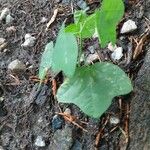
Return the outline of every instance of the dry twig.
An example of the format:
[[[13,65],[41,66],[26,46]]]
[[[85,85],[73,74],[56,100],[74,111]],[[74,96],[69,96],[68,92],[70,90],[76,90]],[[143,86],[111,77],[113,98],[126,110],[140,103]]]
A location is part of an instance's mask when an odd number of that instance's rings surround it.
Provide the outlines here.
[[[58,13],[58,9],[59,8],[55,9],[53,15],[50,20],[47,24],[46,31],[47,31],[50,26],[55,20]]]
[[[56,113],[59,115],[63,116],[66,121],[68,121],[76,126],[86,132],[89,132],[87,130],[82,127],[82,126],[77,123],[76,122],[77,118],[76,117],[66,113]],[[84,123],[83,121],[82,123]]]

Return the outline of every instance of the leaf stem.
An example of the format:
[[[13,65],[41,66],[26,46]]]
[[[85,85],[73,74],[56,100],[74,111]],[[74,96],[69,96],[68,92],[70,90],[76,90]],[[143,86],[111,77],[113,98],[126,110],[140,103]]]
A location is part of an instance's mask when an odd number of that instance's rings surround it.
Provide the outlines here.
[[[78,66],[80,66],[80,61],[82,53],[82,37],[80,33],[79,36],[79,49],[78,62]]]

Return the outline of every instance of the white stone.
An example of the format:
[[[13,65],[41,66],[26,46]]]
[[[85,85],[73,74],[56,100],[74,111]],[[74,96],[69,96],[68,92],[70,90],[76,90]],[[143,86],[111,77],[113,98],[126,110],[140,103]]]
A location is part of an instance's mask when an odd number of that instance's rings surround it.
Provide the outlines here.
[[[47,22],[48,19],[46,17],[42,17],[40,22],[43,23]]]
[[[28,33],[26,34],[25,35],[25,40],[26,40],[32,37],[32,35]]]
[[[109,120],[110,122],[110,124],[114,124],[115,125],[119,123],[120,121],[118,117],[112,116],[111,116]]]
[[[32,36],[32,35],[28,33],[28,34],[25,35],[25,39],[24,43],[20,46],[26,47],[30,47],[34,46],[36,39],[36,38]]]
[[[136,26],[135,22],[130,19],[131,20],[126,21],[123,25],[121,29],[121,33],[128,33],[133,31],[137,29],[137,24]]]
[[[22,69],[22,71],[26,69],[25,64],[20,61],[20,60],[17,59],[13,61],[8,65],[8,69],[12,71],[21,71]]]
[[[46,145],[44,140],[43,140],[42,136],[37,136],[36,140],[35,141],[35,145],[39,147],[45,147],[45,145]]]
[[[5,18],[10,12],[9,8],[4,8],[1,13],[0,18],[0,20],[6,19]]]
[[[123,55],[123,51],[122,47],[119,47],[115,49],[111,55],[111,57],[114,61],[119,60],[121,59]]]
[[[6,17],[6,24],[12,23],[14,19],[9,13]]]

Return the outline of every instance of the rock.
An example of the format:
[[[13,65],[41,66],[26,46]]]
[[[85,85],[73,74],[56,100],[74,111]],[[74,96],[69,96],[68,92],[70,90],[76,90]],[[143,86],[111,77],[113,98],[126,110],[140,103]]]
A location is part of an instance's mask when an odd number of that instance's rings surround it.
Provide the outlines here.
[[[20,61],[20,60],[17,59],[13,61],[8,65],[8,69],[12,71],[13,72],[23,72],[27,69],[26,68],[25,64]]]
[[[67,125],[66,125],[64,129],[60,130],[58,130],[55,132],[49,147],[50,150],[70,150],[72,146],[73,142],[72,133],[72,128]]]
[[[134,21],[130,20],[129,20],[127,21],[123,24],[123,25],[121,29],[121,33],[128,33],[133,31],[137,29],[137,26]]]
[[[129,128],[130,138],[130,142],[128,146],[128,150],[150,150],[150,43],[145,50],[147,53],[143,64],[139,72],[138,73],[137,78],[133,81],[135,81],[134,86],[134,94],[132,97],[130,107],[130,111]]]
[[[36,38],[32,36],[32,35],[28,33],[28,34],[25,35],[25,42],[20,46],[27,47],[33,47],[35,43],[36,39]]]
[[[94,46],[90,46],[87,48],[90,53],[93,54],[95,53],[95,47]]]
[[[0,17],[0,21],[6,18],[6,17],[10,12],[9,8],[4,8],[1,13]]]
[[[35,93],[34,98],[35,102],[38,106],[42,107],[45,103],[50,95],[51,91],[51,88],[45,84],[41,85],[40,89],[38,84],[35,88],[37,88],[35,90],[35,92],[34,95]],[[34,89],[33,90],[34,92]]]
[[[42,136],[37,136],[36,140],[35,141],[35,145],[38,147],[45,147],[45,145],[46,145],[44,140],[43,140]]]
[[[118,49],[117,47],[111,55],[111,57],[114,61],[119,60],[121,59],[123,55],[123,51],[122,47],[118,47]]]
[[[84,10],[88,10],[90,8],[88,7],[86,2],[82,0],[78,0],[80,1],[77,1],[77,4],[80,9]]]
[[[73,145],[71,149],[72,150],[82,150],[82,144],[77,140],[76,140]]]
[[[15,33],[16,31],[16,30],[15,26],[9,26],[11,27],[7,27],[6,30],[7,33]]]
[[[42,17],[40,22],[43,23],[47,22],[48,19],[46,17]]]
[[[64,121],[61,116],[57,115],[54,115],[53,119],[52,120],[52,128],[55,130],[63,128],[62,127],[62,125]]]
[[[120,119],[119,118],[115,116],[111,116],[109,120],[110,124],[115,125],[119,123],[120,121]]]
[[[14,19],[9,13],[6,17],[6,24],[12,23]]]

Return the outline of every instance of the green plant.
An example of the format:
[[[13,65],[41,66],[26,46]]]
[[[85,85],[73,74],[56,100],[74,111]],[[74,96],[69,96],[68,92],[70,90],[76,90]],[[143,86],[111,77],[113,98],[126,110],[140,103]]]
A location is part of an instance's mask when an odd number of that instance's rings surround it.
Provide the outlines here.
[[[39,77],[42,81],[48,69],[52,69],[55,73],[62,71],[65,75],[65,80],[58,90],[56,96],[59,102],[68,103],[73,103],[77,105],[84,112],[88,115],[92,117],[96,118],[100,117],[109,106],[112,100],[115,96],[122,95],[129,93],[132,89],[131,81],[124,72],[117,66],[113,64],[106,62],[99,62],[92,65],[85,65],[81,66],[79,61],[82,51],[82,43],[84,38],[91,38],[96,31],[98,35],[99,40],[101,47],[105,47],[109,42],[116,43],[116,27],[118,23],[122,17],[124,12],[124,6],[122,0],[103,0],[102,5],[100,10],[98,9],[95,13],[91,15],[87,15],[85,11],[76,11],[74,14],[74,23],[69,25],[65,28],[64,22],[58,34],[55,45],[51,42],[47,44],[44,53],[43,53],[39,70]]]

